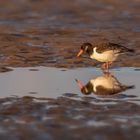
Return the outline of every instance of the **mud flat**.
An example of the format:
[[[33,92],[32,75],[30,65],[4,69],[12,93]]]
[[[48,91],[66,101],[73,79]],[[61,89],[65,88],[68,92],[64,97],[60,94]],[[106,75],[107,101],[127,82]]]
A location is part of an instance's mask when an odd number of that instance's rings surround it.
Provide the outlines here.
[[[68,68],[75,67],[96,66],[99,64],[95,61],[92,61],[84,57],[77,59],[75,57],[82,43],[88,41],[92,43],[104,41],[108,41],[121,44],[125,46],[136,50],[136,52],[130,56],[131,55],[125,55],[116,62],[113,67],[119,66],[140,67],[140,45],[139,38],[140,34],[139,23],[139,0],[129,0],[121,1],[99,0],[95,0],[94,2],[91,0],[86,1],[82,0],[76,0],[68,1],[60,0],[61,5],[58,5],[58,0],[44,0],[40,1],[36,0],[16,0],[12,1],[6,0],[1,2],[0,9],[1,10],[0,17],[0,61],[1,67],[11,66],[16,67],[38,66],[57,67],[63,67]]]
[[[132,139],[134,136],[136,140],[139,140],[140,120],[140,106],[133,103],[129,103],[124,101],[118,101],[115,105],[111,104],[111,105],[107,104],[101,105],[90,103],[93,101],[99,102],[101,101],[94,98],[90,98],[86,97],[79,101],[73,99],[68,96],[56,98],[58,99],[44,98],[37,98],[26,96],[27,97],[18,98],[12,97],[8,98],[0,99],[1,108],[0,109],[0,121],[1,119],[0,126],[1,124],[0,131],[0,138],[4,140],[19,140],[23,139],[24,140],[29,139],[34,140],[40,140],[38,139],[44,140],[48,139],[53,140],[59,139],[58,140],[70,139],[74,140],[79,139],[85,140],[86,139],[90,140],[99,138],[103,139],[116,140],[120,139],[121,140],[125,140]]]

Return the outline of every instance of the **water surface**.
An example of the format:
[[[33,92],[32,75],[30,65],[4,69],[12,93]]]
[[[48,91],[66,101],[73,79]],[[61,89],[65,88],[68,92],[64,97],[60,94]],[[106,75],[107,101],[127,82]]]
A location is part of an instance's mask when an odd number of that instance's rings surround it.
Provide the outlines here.
[[[78,98],[85,97],[94,97],[98,98],[99,97],[94,94],[88,95],[83,95],[75,81],[75,79],[79,79],[82,83],[86,84],[89,80],[97,78],[99,76],[103,75],[103,73],[99,70],[101,69],[91,68],[87,68],[65,69],[60,68],[42,67],[31,67],[29,68],[13,68],[13,71],[8,72],[4,73],[0,73],[0,96],[3,97],[13,96],[14,95],[20,97],[25,96],[44,97],[51,98],[55,98],[63,95],[68,93],[72,94],[76,94],[80,97]],[[118,69],[114,69],[110,72],[117,78],[120,83],[127,85],[133,85],[136,87],[133,89],[127,90],[119,94],[120,95],[126,95],[124,96],[120,97],[125,99],[133,97],[133,99],[140,99],[140,95],[139,90],[140,92],[139,82],[140,72],[138,69],[132,68],[122,68]],[[117,97],[111,97],[113,99]]]

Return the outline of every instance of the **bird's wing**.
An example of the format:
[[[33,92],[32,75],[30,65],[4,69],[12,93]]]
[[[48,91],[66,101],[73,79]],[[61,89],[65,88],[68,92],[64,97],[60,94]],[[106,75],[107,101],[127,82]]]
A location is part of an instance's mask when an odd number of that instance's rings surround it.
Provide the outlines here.
[[[101,95],[110,95],[115,94],[113,90],[114,89],[109,88],[111,89],[107,88],[104,88],[106,87],[99,85],[101,86],[97,86],[96,89],[96,93],[94,94]]]
[[[129,51],[129,49],[119,44],[112,43],[108,42],[109,43],[103,43],[96,45],[97,49],[95,50],[99,53],[101,53],[112,50],[113,51],[117,52],[118,53],[122,53],[128,51]]]

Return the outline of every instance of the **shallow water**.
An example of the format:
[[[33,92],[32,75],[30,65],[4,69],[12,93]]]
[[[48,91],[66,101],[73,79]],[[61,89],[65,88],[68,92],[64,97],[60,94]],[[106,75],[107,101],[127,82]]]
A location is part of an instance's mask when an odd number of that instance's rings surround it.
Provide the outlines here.
[[[83,68],[67,69],[47,67],[31,67],[27,68],[9,68],[14,70],[4,73],[0,73],[0,106],[0,139],[5,140],[20,140],[21,138],[25,139],[38,140],[40,139],[45,140],[47,139],[52,140],[61,140],[70,139],[75,140],[80,139],[84,140],[88,138],[90,140],[98,138],[103,138],[111,140],[113,139],[116,140],[124,140],[124,137],[129,138],[135,135],[135,139],[139,140],[140,120],[140,108],[139,79],[140,73],[139,68],[124,68],[114,69],[110,71],[113,76],[122,84],[129,85],[135,85],[135,89],[130,89],[112,96],[97,96],[93,93],[89,95],[83,95],[78,86],[75,80],[75,78],[86,84],[89,80],[94,79],[98,77],[104,75],[100,69],[92,68]]]
[[[102,98],[95,95],[96,94],[84,95],[82,94],[75,80],[75,79],[79,79],[82,83],[86,84],[89,80],[94,79],[104,74],[98,69],[94,68],[86,68],[66,69],[46,67],[31,67],[29,68],[13,68],[13,71],[8,72],[4,73],[0,73],[0,97],[19,96],[17,97],[28,96],[41,97],[54,98],[65,95],[69,94],[75,94],[77,95],[72,98],[78,99],[78,100],[84,97],[91,97]],[[139,90],[140,92],[139,82],[140,72],[138,69],[132,68],[118,68],[120,69],[115,69],[111,70],[111,73],[117,78],[120,83],[127,85],[133,85],[136,87],[133,89],[127,90],[119,94],[110,97],[110,96],[104,99],[111,98],[113,104],[113,100],[123,99],[127,99],[132,102],[139,103],[140,95]],[[106,103],[105,101],[101,103]]]

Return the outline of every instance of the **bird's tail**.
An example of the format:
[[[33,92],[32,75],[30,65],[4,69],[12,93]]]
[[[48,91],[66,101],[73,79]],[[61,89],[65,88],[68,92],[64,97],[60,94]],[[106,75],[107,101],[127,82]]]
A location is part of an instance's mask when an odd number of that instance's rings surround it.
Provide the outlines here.
[[[122,89],[125,90],[130,89],[134,89],[136,87],[133,85],[128,85],[130,86],[126,85],[122,85]]]
[[[131,53],[134,53],[136,51],[133,49],[128,49],[127,51]]]
[[[123,46],[122,46],[119,51],[119,53],[123,53],[122,54],[127,52],[130,53],[134,53],[136,51],[134,49],[130,49]]]

